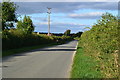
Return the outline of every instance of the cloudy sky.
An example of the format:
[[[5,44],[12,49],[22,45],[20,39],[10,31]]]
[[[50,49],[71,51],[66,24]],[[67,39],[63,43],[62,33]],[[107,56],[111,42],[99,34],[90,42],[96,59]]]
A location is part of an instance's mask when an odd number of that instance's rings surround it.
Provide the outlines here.
[[[96,23],[99,18],[100,20],[100,16],[104,13],[108,12],[114,14],[112,15],[117,15],[118,7],[118,2],[17,2],[15,3],[19,6],[17,10],[17,14],[20,14],[22,18],[25,15],[30,16],[33,21],[34,25],[36,26],[35,29],[36,32],[47,32],[48,30],[48,26],[47,19],[48,21],[47,7],[53,8],[51,10],[51,32],[54,33],[62,33],[66,30],[69,29],[74,33],[81,31],[85,31],[86,30],[85,27],[90,27]],[[20,17],[19,18],[20,20]]]

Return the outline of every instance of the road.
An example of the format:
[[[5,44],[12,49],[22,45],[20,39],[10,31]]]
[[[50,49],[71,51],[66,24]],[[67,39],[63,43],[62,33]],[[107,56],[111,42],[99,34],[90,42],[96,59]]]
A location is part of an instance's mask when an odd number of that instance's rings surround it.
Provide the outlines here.
[[[17,54],[7,57],[3,58],[3,63],[2,68],[3,66],[3,72],[2,77],[5,78],[69,78],[69,74],[72,62],[72,59],[76,48],[77,42],[78,41],[72,41],[66,44],[59,45],[45,48],[41,49],[31,50],[31,51],[19,54]]]

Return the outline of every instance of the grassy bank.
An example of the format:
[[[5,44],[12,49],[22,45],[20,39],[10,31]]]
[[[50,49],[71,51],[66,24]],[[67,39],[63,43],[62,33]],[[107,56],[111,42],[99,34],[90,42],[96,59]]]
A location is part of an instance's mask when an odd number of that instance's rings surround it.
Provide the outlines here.
[[[73,63],[70,77],[74,79],[75,78],[81,78],[81,80],[88,80],[92,78],[92,80],[96,80],[108,78],[108,79],[111,78],[111,80],[119,80],[118,77],[119,73],[118,72],[118,68],[116,67],[117,63],[118,65],[116,57],[118,57],[117,54],[118,53],[110,54],[104,54],[102,55],[90,53],[86,53],[83,47],[82,48],[79,42],[79,46],[78,44],[76,55],[75,55]]]
[[[94,61],[94,58],[91,57],[90,54],[84,54],[84,49],[79,45],[78,45],[76,54],[74,58],[74,63],[72,67],[71,76],[71,78],[101,78],[102,75],[101,75],[100,71],[96,69],[96,66],[99,66],[99,61],[98,63],[95,59]]]

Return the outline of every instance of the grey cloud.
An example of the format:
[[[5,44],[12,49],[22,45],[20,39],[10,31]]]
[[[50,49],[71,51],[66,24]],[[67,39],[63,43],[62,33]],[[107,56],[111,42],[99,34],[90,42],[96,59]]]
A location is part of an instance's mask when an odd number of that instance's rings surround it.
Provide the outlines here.
[[[16,2],[16,3],[19,7],[17,11],[18,13],[22,14],[26,14],[41,13],[46,13],[47,11],[47,7],[48,7],[52,8],[52,12],[55,13],[69,13],[73,12],[77,10],[88,9],[92,9],[107,10],[117,10],[118,4],[117,2]]]

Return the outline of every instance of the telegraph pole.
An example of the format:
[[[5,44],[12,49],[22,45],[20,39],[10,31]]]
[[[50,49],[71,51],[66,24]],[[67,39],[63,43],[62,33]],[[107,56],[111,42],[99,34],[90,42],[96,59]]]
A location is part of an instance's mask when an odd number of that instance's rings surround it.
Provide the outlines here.
[[[48,36],[50,36],[50,20],[51,8],[47,8],[48,10],[47,14],[48,12]]]

